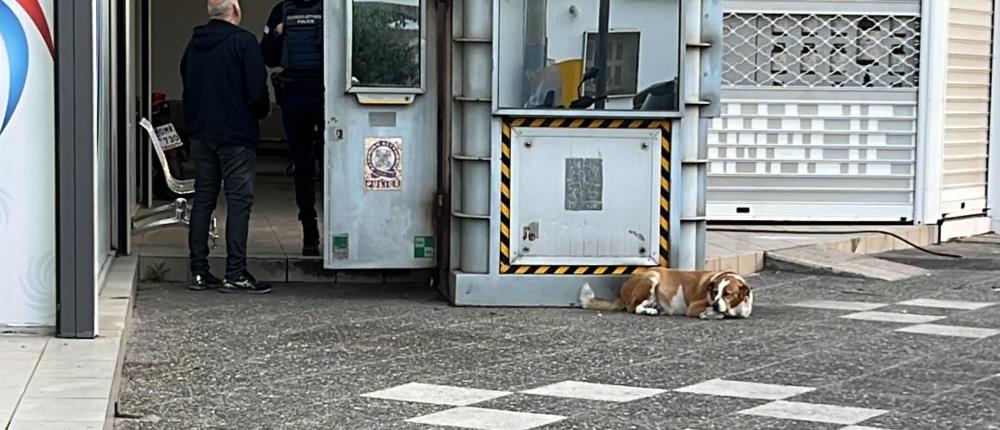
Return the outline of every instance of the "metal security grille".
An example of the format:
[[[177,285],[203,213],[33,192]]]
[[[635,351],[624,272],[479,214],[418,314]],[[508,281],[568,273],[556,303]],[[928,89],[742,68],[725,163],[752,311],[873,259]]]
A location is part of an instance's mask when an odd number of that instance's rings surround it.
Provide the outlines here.
[[[919,16],[822,14],[727,13],[724,22],[725,67],[723,77],[723,85],[767,87],[868,87],[887,88],[916,87],[919,68]]]
[[[723,115],[713,122],[709,136],[708,217],[715,220],[835,221],[896,221],[913,218],[916,171],[917,92],[920,63],[920,9],[917,1],[811,1],[773,0],[765,1],[733,0],[724,18]]]

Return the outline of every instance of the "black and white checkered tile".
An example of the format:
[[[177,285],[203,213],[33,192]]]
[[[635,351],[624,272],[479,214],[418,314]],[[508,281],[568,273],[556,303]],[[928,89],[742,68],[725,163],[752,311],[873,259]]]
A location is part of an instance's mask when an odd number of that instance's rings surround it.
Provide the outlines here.
[[[478,430],[529,430],[560,422],[569,417],[558,415],[484,408],[475,405],[515,394],[514,392],[417,383],[409,383],[362,395],[367,398],[440,405],[450,408],[428,414],[407,419],[409,423]],[[890,412],[886,410],[794,401],[794,397],[815,391],[814,387],[783,385],[720,379],[714,379],[675,389],[671,391],[693,395],[749,399],[767,402],[738,412],[743,415],[845,426],[840,430],[881,430],[875,427],[867,427],[860,424]],[[968,311],[983,309],[997,304],[993,303],[929,299],[924,298],[894,303],[882,303],[814,300],[792,304],[797,307],[851,312],[839,318],[899,324],[898,332],[981,339],[1000,334],[997,329],[935,324],[948,318],[944,316],[904,312],[888,312],[879,310],[892,306]],[[565,381],[517,392],[522,394],[555,398],[621,403],[627,403],[663,394],[671,390],[572,381]]]
[[[956,311],[974,311],[997,305],[996,303],[921,298],[893,303],[881,303],[819,300],[807,301],[791,304],[796,307],[845,311],[854,311],[839,318],[900,324],[903,326],[893,331],[898,332],[978,339],[988,338],[1000,334],[1000,329],[974,327],[939,324],[948,316],[926,315],[917,313],[887,312],[878,310],[894,305],[906,307],[940,309]]]
[[[528,430],[559,422],[568,417],[519,411],[510,411],[474,407],[475,404],[515,394],[511,392],[415,383],[410,383],[362,395],[367,398],[444,405],[452,408],[405,420],[410,423],[478,430]],[[877,430],[871,427],[860,427],[856,425],[890,411],[884,410],[790,401],[793,397],[814,391],[816,388],[714,379],[673,390],[682,393],[708,396],[729,397],[768,401],[766,403],[737,413],[746,415],[849,426],[843,430]],[[567,381],[519,392],[523,394],[571,399],[625,403],[663,394],[669,390]]]
[[[406,420],[413,423],[471,429],[494,430],[527,430],[565,420],[566,416],[476,408],[471,405],[515,394],[512,392],[416,383],[410,383],[366,394],[361,397],[452,406],[454,408]],[[557,383],[520,392],[531,395],[623,403],[654,396],[665,392],[667,390],[590,383],[571,381]]]

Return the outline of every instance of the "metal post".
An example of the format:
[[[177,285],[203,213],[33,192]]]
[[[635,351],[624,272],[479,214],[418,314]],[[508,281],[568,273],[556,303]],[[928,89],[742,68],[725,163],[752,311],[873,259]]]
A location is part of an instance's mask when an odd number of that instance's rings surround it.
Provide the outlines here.
[[[461,179],[461,199],[456,217],[460,219],[461,231],[460,270],[465,273],[485,273],[489,272],[490,180],[491,140],[490,127],[491,116],[490,107],[492,67],[491,63],[492,3],[480,0],[466,0],[463,4],[463,17],[461,43],[462,61],[461,92],[461,144],[456,146],[456,159],[460,161]]]
[[[993,0],[993,53],[991,65],[991,84],[989,128],[990,130],[988,152],[988,195],[987,206],[992,216],[991,231],[1000,232],[1000,132],[998,122],[1000,118],[1000,103],[996,102],[1000,99],[1000,80],[1000,45],[997,41],[997,36],[1000,32],[1000,0]]]
[[[451,166],[450,162],[452,135],[451,115],[453,106],[451,102],[452,94],[452,46],[453,40],[451,26],[453,14],[450,1],[439,0],[436,4],[438,42],[436,47],[438,51],[438,90],[439,94],[438,113],[438,197],[436,214],[436,243],[438,268],[435,272],[436,278],[436,286],[444,292],[443,288],[447,282],[452,267],[451,260],[451,241],[452,221],[450,216],[451,200]]]
[[[680,192],[671,193],[671,225],[680,227],[671,230],[671,245],[670,262],[672,267],[683,269],[704,268],[706,229],[705,202],[707,143],[708,118],[717,114],[719,101],[718,86],[713,84],[720,70],[721,56],[721,2],[717,0],[703,0],[698,2],[681,2],[682,44],[681,102],[684,115],[674,133],[673,165],[680,165],[680,169],[673,169],[671,188]]]
[[[92,338],[96,335],[96,310],[95,219],[94,177],[95,161],[94,108],[94,70],[93,5],[89,2],[59,0],[56,4],[56,92],[57,140],[56,144],[57,260],[56,266],[57,278],[57,337]]]
[[[948,24],[950,16],[949,2],[934,0],[922,0],[921,7],[920,73],[918,95],[917,171],[916,198],[916,218],[919,223],[934,224],[941,218],[941,185],[943,164],[941,160],[943,147],[946,92],[948,44]]]
[[[595,59],[595,64],[600,71],[597,77],[595,97],[600,97],[595,104],[595,109],[605,109],[605,97],[607,90],[608,67],[607,60],[608,48],[609,16],[610,0],[600,0],[598,36]]]

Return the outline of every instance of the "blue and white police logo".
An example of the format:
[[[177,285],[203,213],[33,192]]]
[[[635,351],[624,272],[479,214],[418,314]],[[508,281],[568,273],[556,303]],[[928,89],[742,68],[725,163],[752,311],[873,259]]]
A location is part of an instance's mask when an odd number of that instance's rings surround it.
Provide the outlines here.
[[[397,138],[369,138],[365,140],[366,149],[365,154],[365,188],[372,190],[397,190],[401,188],[402,170],[402,140]]]

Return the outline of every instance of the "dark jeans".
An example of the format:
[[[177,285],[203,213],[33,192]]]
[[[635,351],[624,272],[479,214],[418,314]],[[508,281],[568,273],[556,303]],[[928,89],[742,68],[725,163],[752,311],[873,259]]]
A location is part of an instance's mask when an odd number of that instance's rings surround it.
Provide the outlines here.
[[[191,153],[196,165],[195,194],[190,218],[189,241],[191,268],[193,274],[207,273],[209,269],[209,255],[208,238],[212,214],[216,206],[221,184],[225,187],[227,206],[226,235],[227,259],[225,276],[231,278],[240,276],[246,272],[246,253],[250,214],[254,198],[253,194],[256,158],[256,150],[247,147],[208,141],[193,140]]]
[[[282,91],[281,102],[283,123],[295,169],[294,178],[296,202],[299,210],[298,219],[302,221],[315,221],[317,217],[315,206],[315,183],[314,176],[317,142],[322,143],[324,131],[324,111],[322,90],[306,90],[295,88],[286,88]]]

